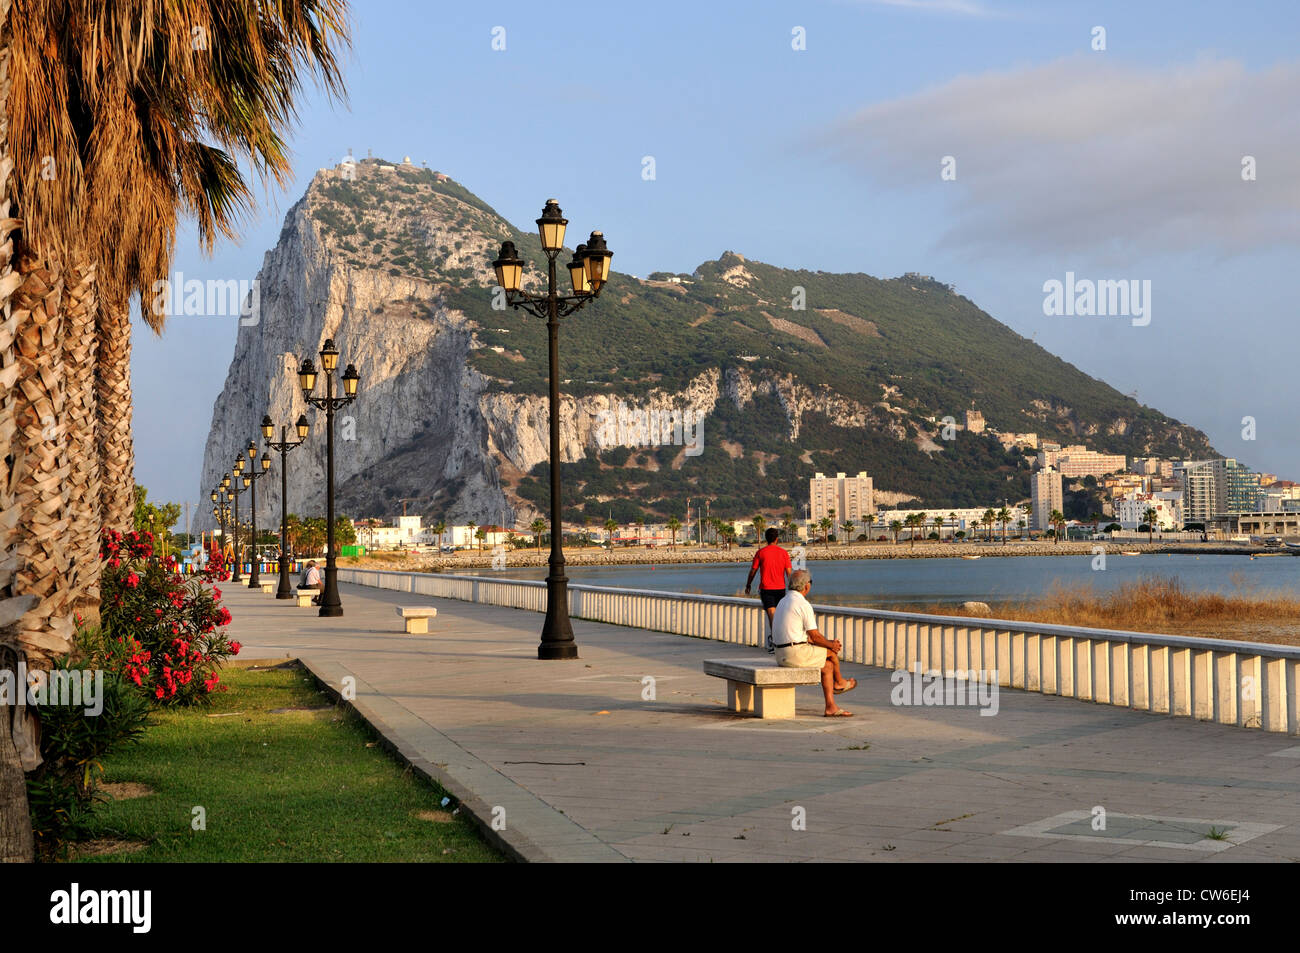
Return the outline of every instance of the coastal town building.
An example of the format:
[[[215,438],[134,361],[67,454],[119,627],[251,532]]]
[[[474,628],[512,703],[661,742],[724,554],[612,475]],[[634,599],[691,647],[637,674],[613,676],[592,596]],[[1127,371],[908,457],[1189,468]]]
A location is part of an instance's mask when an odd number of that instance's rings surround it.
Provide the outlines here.
[[[1184,517],[1189,522],[1207,523],[1216,516],[1254,512],[1259,509],[1260,475],[1233,457],[1199,461],[1185,461],[1174,468],[1174,478],[1180,481],[1184,494]]]
[[[1042,531],[1051,528],[1050,516],[1053,510],[1063,511],[1064,505],[1063,495],[1062,474],[1049,465],[1033,474],[1031,481],[1032,525],[1034,529]]]
[[[1172,530],[1181,529],[1184,524],[1182,504],[1182,493],[1178,491],[1164,491],[1153,493],[1135,493],[1115,500],[1115,520],[1125,529],[1134,529],[1146,523],[1147,510],[1154,509],[1156,513],[1156,525],[1163,530]]]
[[[1038,450],[1038,433],[1004,433],[991,428],[987,431],[994,436],[1006,450],[1017,445],[1023,449]]]
[[[973,409],[968,409],[965,413],[965,429],[969,432],[975,434],[983,433],[985,429],[985,421],[981,412]]]
[[[1062,476],[1070,478],[1081,477],[1090,475],[1098,477],[1126,469],[1126,457],[1121,454],[1109,454],[1091,450],[1082,445],[1071,445],[1056,449],[1048,449],[1049,445],[1045,445],[1038,455],[1038,463],[1041,468],[1054,467]]]
[[[1172,479],[1175,462],[1154,457],[1146,458],[1134,458],[1129,465],[1129,470],[1133,473],[1149,476],[1158,476]]]
[[[943,518],[942,536],[946,538],[958,531],[964,531],[969,535],[984,528],[982,521],[984,514],[990,509],[996,513],[1004,506],[1000,501],[997,505],[989,507],[918,509],[883,510],[878,512],[870,530],[871,537],[890,536],[889,526],[894,520],[905,525],[908,518],[914,515],[924,516],[925,522],[924,530],[918,529],[918,538],[937,532],[936,519]],[[1014,529],[1018,527],[1020,520],[1024,518],[1024,511],[1017,506],[1007,505],[1012,515],[1007,527]],[[904,529],[900,537],[907,540],[910,530]]]
[[[838,524],[848,520],[859,522],[866,514],[875,512],[872,479],[865,472],[860,472],[852,478],[842,472],[831,478],[819,472],[810,480],[810,520],[817,524],[823,517],[831,517]]]

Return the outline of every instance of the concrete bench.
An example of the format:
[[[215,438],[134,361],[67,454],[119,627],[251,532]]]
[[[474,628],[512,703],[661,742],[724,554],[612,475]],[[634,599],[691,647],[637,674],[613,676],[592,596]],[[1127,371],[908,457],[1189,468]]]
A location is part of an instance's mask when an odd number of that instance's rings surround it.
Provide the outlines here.
[[[771,719],[795,717],[795,686],[821,684],[821,668],[795,668],[779,667],[774,659],[713,659],[702,662],[704,674],[727,679],[727,706],[733,712],[752,713],[757,717]]]
[[[396,610],[397,615],[405,620],[405,632],[409,634],[419,634],[428,633],[428,620],[437,616],[437,609],[432,607],[412,607],[398,606]]]
[[[276,583],[260,583],[259,585],[260,591],[264,594],[273,594],[276,588]]]
[[[299,607],[310,607],[312,603],[312,599],[319,595],[322,590],[295,588],[296,604]]]

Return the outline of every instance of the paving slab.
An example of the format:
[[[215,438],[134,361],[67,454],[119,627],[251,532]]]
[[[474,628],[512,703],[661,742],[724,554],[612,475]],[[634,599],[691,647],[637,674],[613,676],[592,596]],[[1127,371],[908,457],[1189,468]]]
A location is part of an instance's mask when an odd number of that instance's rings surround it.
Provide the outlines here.
[[[894,706],[888,671],[845,664],[860,686],[838,700],[855,718],[824,719],[819,686],[798,687],[794,719],[769,723],[725,710],[725,682],[702,673],[704,659],[763,660],[761,649],[574,619],[579,660],[536,660],[541,614],[430,597],[438,612],[429,634],[406,635],[394,610],[409,594],[341,584],[344,616],[328,619],[258,592],[228,584],[222,587],[245,658],[299,658],[326,688],[356,707],[400,757],[445,786],[501,849],[520,860],[585,862],[898,861],[1264,862],[1300,860],[1300,759],[1288,754],[1296,738],[1004,689],[996,716],[981,716],[977,706]],[[1106,844],[1079,825],[1071,838],[1051,837],[1052,819],[1090,817],[1097,806],[1114,815],[1208,819],[1267,831],[1216,852]]]

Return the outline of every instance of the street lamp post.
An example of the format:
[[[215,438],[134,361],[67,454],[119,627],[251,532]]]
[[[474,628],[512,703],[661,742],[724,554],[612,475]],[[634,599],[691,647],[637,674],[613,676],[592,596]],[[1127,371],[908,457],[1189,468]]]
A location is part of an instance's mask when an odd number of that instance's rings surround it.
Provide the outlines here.
[[[264,452],[260,460],[260,470],[252,467],[257,460],[257,447],[251,440],[246,450],[250,474],[244,478],[246,486],[251,486],[250,507],[250,531],[251,569],[247,586],[251,589],[260,587],[259,559],[257,550],[256,495],[256,483],[261,477],[265,476],[271,465],[270,456]]]
[[[232,496],[230,492],[231,482],[231,474],[225,473],[212,493],[211,497],[215,505],[214,514],[218,521],[221,532],[221,543],[219,550],[223,555],[228,536],[228,526],[230,522]]]
[[[549,368],[549,400],[551,507],[551,547],[547,580],[547,609],[538,652],[538,659],[576,659],[578,655],[568,611],[567,582],[562,544],[559,423],[558,330],[560,317],[574,313],[596,298],[609,277],[611,253],[607,248],[602,232],[593,230],[587,243],[578,245],[568,266],[574,294],[557,294],[557,258],[561,251],[567,222],[556,200],[550,199],[536,222],[548,263],[548,282],[546,295],[533,294],[521,289],[523,264],[512,241],[501,244],[499,257],[493,262],[497,283],[505,291],[508,304],[547,321]]]
[[[359,375],[354,365],[348,364],[342,376],[343,394],[336,397],[334,393],[334,376],[339,362],[339,353],[332,339],[327,339],[320,352],[321,366],[326,378],[326,391],[323,397],[313,396],[317,373],[311,359],[304,359],[299,370],[299,381],[305,400],[314,406],[326,410],[327,450],[327,546],[325,584],[320,599],[319,616],[340,617],[343,613],[337,585],[337,570],[335,556],[334,444],[334,412],[355,400],[359,382]]]
[[[276,599],[289,599],[293,597],[290,588],[289,575],[290,559],[288,555],[287,510],[287,454],[304,442],[309,431],[309,425],[305,415],[300,415],[295,425],[299,439],[295,441],[288,440],[286,427],[281,425],[281,440],[273,441],[274,426],[269,414],[262,420],[262,433],[268,447],[281,455],[281,482],[282,486],[281,499],[282,507],[280,551],[279,558],[279,578]]]
[[[241,490],[241,483],[243,479],[244,461],[241,453],[237,458],[228,476],[231,481],[229,489],[233,502],[233,518],[232,522],[233,538],[233,556],[234,562],[231,579],[231,583],[238,583],[242,581],[240,574],[241,566],[238,497]],[[248,486],[245,482],[242,489]]]
[[[226,498],[223,490],[220,489],[220,483],[218,487],[213,489],[210,494],[210,498],[213,504],[213,516],[216,521],[219,532],[222,538],[222,546],[224,546],[225,538],[225,525],[224,514],[226,507]]]

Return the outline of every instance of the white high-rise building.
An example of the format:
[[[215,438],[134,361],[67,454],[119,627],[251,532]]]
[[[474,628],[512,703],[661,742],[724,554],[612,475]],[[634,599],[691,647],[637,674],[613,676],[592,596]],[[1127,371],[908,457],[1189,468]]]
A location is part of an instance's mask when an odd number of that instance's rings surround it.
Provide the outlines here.
[[[840,472],[832,479],[819,472],[810,481],[810,517],[814,524],[824,517],[829,517],[831,508],[835,511],[833,518],[838,524],[847,520],[859,523],[866,514],[875,512],[872,480],[864,471],[851,478]]]
[[[1062,474],[1050,466],[1033,473],[1031,485],[1033,517],[1033,528],[1040,531],[1052,528],[1049,517],[1053,510],[1064,511]]]

